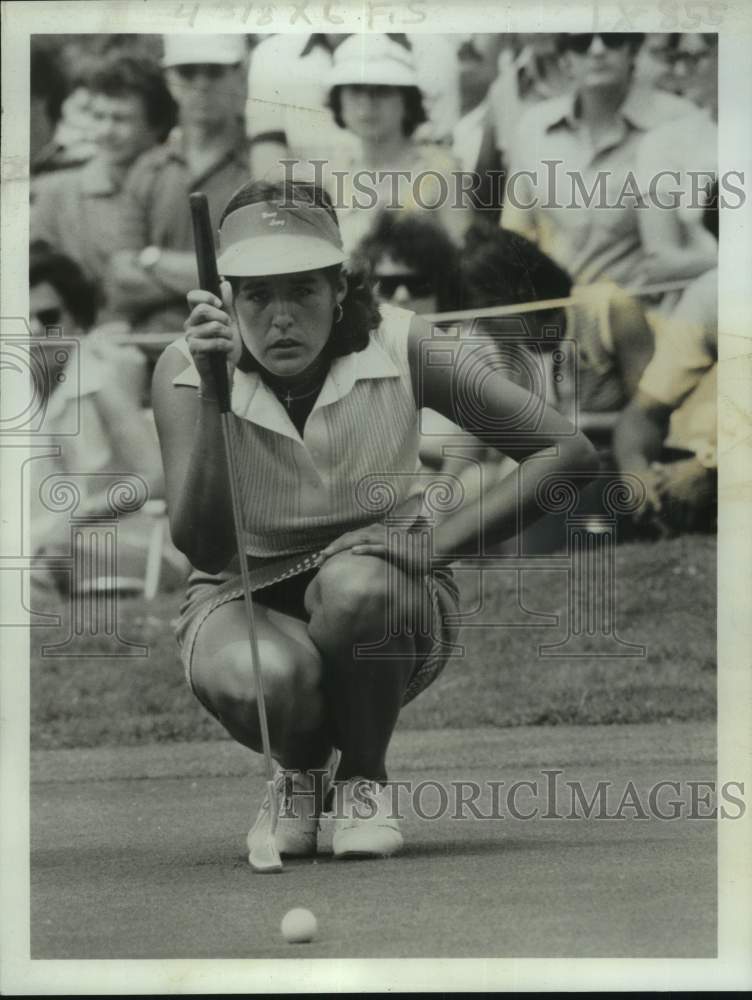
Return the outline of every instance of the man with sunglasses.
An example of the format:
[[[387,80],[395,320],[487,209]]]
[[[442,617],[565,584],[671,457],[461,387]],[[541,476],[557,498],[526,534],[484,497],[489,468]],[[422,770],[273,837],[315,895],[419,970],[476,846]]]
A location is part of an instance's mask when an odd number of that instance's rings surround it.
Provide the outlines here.
[[[190,191],[200,189],[207,194],[215,230],[221,210],[235,190],[248,180],[248,147],[242,118],[247,67],[247,43],[244,35],[165,35],[163,65],[167,85],[178,108],[178,125],[163,144],[138,159],[126,183],[120,223],[113,236],[116,251],[111,260],[109,291],[116,313],[141,330],[170,332],[182,329],[185,310],[185,294],[196,285],[195,260],[188,197]]]
[[[621,33],[560,34],[557,43],[564,65],[574,84],[571,93],[540,103],[522,115],[514,142],[510,145],[511,161],[501,225],[528,237],[571,274],[577,284],[588,284],[607,277],[623,287],[633,285],[639,277],[643,254],[641,243],[635,185],[629,186],[636,164],[637,149],[644,134],[664,121],[690,117],[696,113],[693,105],[681,97],[638,84],[634,78],[634,62],[644,35]]]

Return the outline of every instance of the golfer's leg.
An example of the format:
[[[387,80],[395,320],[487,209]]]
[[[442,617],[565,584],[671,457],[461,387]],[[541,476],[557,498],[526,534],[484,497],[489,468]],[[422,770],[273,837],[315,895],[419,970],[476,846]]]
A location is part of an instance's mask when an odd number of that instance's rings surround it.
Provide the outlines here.
[[[323,764],[331,750],[331,737],[324,719],[321,685],[322,666],[320,656],[308,636],[305,623],[255,604],[254,610],[272,754],[282,767],[296,769],[315,768]],[[196,640],[190,678],[199,699],[237,741],[258,752],[262,750],[255,682],[252,668],[246,611],[242,601],[232,601],[217,608],[202,625]]]
[[[415,642],[410,634],[412,606],[421,584],[410,581],[379,558],[343,552],[326,561],[306,592],[306,606],[310,614],[309,633],[324,662],[323,684],[338,746],[343,751],[336,779],[343,781],[357,775],[381,781],[386,779],[385,756],[401,708],[404,692],[415,664]],[[381,643],[377,656],[367,658],[356,654],[356,646]],[[391,621],[397,628],[387,627],[388,608]],[[399,585],[392,586],[399,575]]]

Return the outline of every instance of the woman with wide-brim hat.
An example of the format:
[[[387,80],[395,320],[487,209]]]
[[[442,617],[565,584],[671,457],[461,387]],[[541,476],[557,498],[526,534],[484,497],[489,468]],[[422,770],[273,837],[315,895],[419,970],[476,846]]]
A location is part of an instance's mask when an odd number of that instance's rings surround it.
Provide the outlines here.
[[[324,176],[338,212],[345,248],[349,252],[366,236],[383,209],[411,212],[428,212],[448,233],[458,245],[471,221],[471,211],[462,201],[459,161],[447,150],[433,143],[417,142],[414,137],[417,128],[427,120],[413,54],[409,41],[378,34],[349,36],[335,51],[329,78],[329,104],[338,125],[358,138],[361,152],[335,164],[336,172],[331,176],[324,170]]]
[[[518,518],[535,510],[535,487],[547,473],[588,472],[595,462],[592,447],[559,415],[470,356],[460,363],[461,346],[442,341],[442,352],[430,351],[432,328],[409,311],[374,304],[369,288],[343,269],[344,255],[335,212],[319,188],[287,184],[250,183],[235,194],[225,209],[219,231],[223,300],[203,291],[190,292],[186,336],[163,352],[155,374],[154,405],[164,460],[170,522],[174,540],[195,567],[177,629],[182,656],[192,691],[237,741],[257,751],[261,743],[218,408],[213,396],[210,359],[220,353],[231,364],[233,424],[246,520],[246,553],[255,583],[254,601],[273,754],[280,766],[276,788],[283,809],[276,835],[281,854],[315,854],[322,801],[334,784],[341,793],[334,822],[333,850],[336,857],[389,855],[403,843],[387,783],[385,756],[401,707],[434,680],[446,661],[454,631],[445,624],[447,615],[457,613],[457,589],[447,563],[477,549],[481,531],[490,544],[515,533]],[[430,536],[425,484],[418,473],[419,406],[437,409],[504,448],[514,439],[518,454],[539,456],[525,482],[511,477],[468,509],[446,489],[442,505],[450,511]],[[249,848],[269,833],[266,802],[248,836]],[[454,411],[454,399],[463,400],[461,417]],[[312,566],[305,558],[320,552]]]

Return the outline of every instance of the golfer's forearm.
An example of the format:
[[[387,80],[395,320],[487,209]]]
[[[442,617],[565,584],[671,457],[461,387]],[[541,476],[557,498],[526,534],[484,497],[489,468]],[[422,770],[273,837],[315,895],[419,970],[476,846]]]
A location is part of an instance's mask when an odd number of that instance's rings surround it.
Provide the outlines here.
[[[511,537],[519,530],[521,524],[529,525],[546,513],[537,498],[537,489],[542,480],[553,473],[572,474],[571,483],[578,491],[586,485],[598,467],[598,456],[590,446],[576,444],[569,446],[559,445],[559,454],[549,457],[531,456],[532,462],[520,465],[500,482],[470,503],[466,504],[440,524],[434,535],[434,554],[438,557],[455,557],[478,554],[478,538],[482,536],[484,548],[497,545]]]
[[[209,573],[217,573],[225,567],[235,554],[235,542],[232,509],[220,416],[215,402],[206,398],[201,404],[194,432],[193,446],[177,501],[171,517],[171,529],[174,542],[195,567]]]

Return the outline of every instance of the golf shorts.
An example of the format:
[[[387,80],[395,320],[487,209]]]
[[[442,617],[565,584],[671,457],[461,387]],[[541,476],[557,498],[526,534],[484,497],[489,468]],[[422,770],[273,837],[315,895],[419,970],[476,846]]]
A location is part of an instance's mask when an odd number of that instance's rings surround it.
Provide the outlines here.
[[[443,568],[435,570],[424,577],[427,598],[426,607],[431,622],[416,632],[416,664],[405,691],[403,704],[407,704],[432,683],[443,669],[456,644],[458,627],[455,623],[459,615],[459,592],[452,570]],[[187,682],[195,694],[191,679],[192,660],[199,631],[205,626],[216,609],[229,602],[244,600],[242,577],[238,575],[222,578],[194,572],[191,576],[175,630]],[[314,568],[253,591],[254,603],[306,622],[310,619],[304,607],[304,593],[319,569]]]

